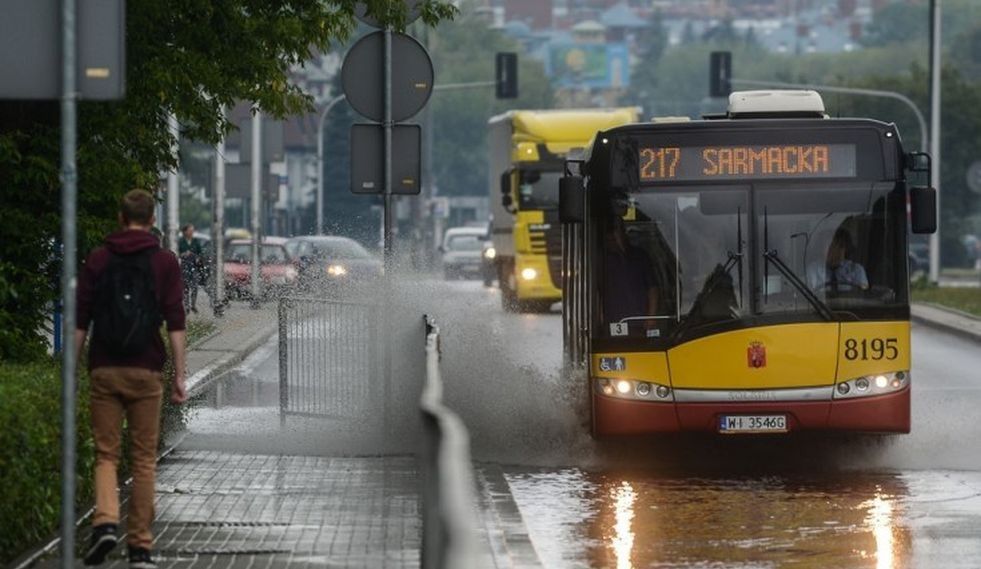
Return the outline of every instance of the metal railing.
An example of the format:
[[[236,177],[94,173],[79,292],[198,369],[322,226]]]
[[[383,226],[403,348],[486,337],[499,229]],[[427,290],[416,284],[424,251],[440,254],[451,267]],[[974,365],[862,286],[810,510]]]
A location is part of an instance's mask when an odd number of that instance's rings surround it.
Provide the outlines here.
[[[379,305],[375,303],[316,298],[285,297],[280,299],[278,310],[279,334],[279,380],[280,418],[284,425],[287,415],[352,419],[369,416],[368,411],[383,411],[373,408],[379,405],[379,394],[384,386],[381,363]]]
[[[424,429],[421,458],[423,478],[423,540],[421,558],[423,568],[462,568],[474,566],[474,531],[473,516],[475,479],[471,464],[468,433],[461,419],[445,406],[442,400],[443,388],[439,366],[441,355],[439,329],[432,317],[425,315],[426,335],[426,378],[420,402]]]

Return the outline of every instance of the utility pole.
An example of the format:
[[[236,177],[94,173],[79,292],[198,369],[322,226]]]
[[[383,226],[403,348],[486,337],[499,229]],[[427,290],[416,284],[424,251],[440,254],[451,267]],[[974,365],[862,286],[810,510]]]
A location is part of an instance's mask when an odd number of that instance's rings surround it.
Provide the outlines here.
[[[167,231],[168,247],[176,254],[178,253],[179,211],[179,191],[178,168],[176,167],[167,173],[167,194],[166,198],[167,208]],[[176,116],[171,113],[168,118],[168,124],[169,132],[173,140],[173,148],[175,152],[179,152],[179,128]]]
[[[213,312],[216,317],[222,316],[224,311],[225,287],[223,269],[224,250],[225,176],[225,141],[223,136],[215,147],[214,182],[212,197],[212,258],[211,274],[214,280],[213,289],[209,292],[214,295],[212,299]],[[225,117],[225,109],[222,107],[221,115]]]
[[[251,308],[258,309],[260,305],[261,288],[260,277],[260,243],[261,239],[262,201],[262,131],[261,127],[262,113],[257,109],[254,113],[252,120],[251,176],[251,231],[252,235],[250,272]]]
[[[929,278],[932,283],[938,283],[941,264],[941,256],[940,237],[942,228],[940,222],[942,218],[941,212],[942,196],[941,187],[941,140],[940,136],[941,126],[941,0],[930,0],[930,7],[930,108],[930,152],[932,163],[930,185],[936,190],[937,230],[929,236],[929,249],[930,255]]]

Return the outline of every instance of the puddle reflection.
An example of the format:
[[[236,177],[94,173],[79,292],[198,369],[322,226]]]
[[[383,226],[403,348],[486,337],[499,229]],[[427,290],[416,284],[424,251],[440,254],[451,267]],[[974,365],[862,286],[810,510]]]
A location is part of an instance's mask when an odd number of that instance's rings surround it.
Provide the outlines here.
[[[667,478],[647,473],[582,473],[578,476],[563,475],[557,483],[546,473],[508,474],[508,481],[535,543],[542,536],[556,544],[542,561],[547,566],[574,566],[631,568],[648,567],[873,567],[877,569],[908,567],[912,556],[912,535],[901,512],[909,491],[901,479],[891,474],[864,474],[825,476],[820,478],[775,476],[748,478]],[[550,511],[567,509],[566,501],[585,505],[579,522],[553,525],[546,511],[540,511],[543,495],[551,496]],[[578,487],[569,483],[580,479]]]

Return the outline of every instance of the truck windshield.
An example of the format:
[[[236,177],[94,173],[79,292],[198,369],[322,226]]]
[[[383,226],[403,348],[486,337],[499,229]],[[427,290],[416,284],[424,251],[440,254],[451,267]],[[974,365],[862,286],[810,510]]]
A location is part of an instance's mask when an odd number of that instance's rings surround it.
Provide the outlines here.
[[[541,210],[558,208],[558,188],[562,173],[556,171],[520,170],[519,175],[519,185],[518,190],[519,206],[521,210],[537,209]]]

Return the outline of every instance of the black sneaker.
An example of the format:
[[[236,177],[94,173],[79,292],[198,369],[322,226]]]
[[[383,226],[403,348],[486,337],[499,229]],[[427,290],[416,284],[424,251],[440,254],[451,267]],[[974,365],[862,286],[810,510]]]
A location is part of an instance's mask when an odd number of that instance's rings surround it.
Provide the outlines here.
[[[86,552],[83,562],[87,566],[99,565],[104,562],[107,555],[114,549],[118,542],[118,538],[116,534],[117,528],[116,524],[103,524],[92,528],[91,542],[89,547]]]
[[[130,546],[129,549],[129,563],[130,569],[156,569],[158,567],[152,558],[151,553],[148,549]]]

